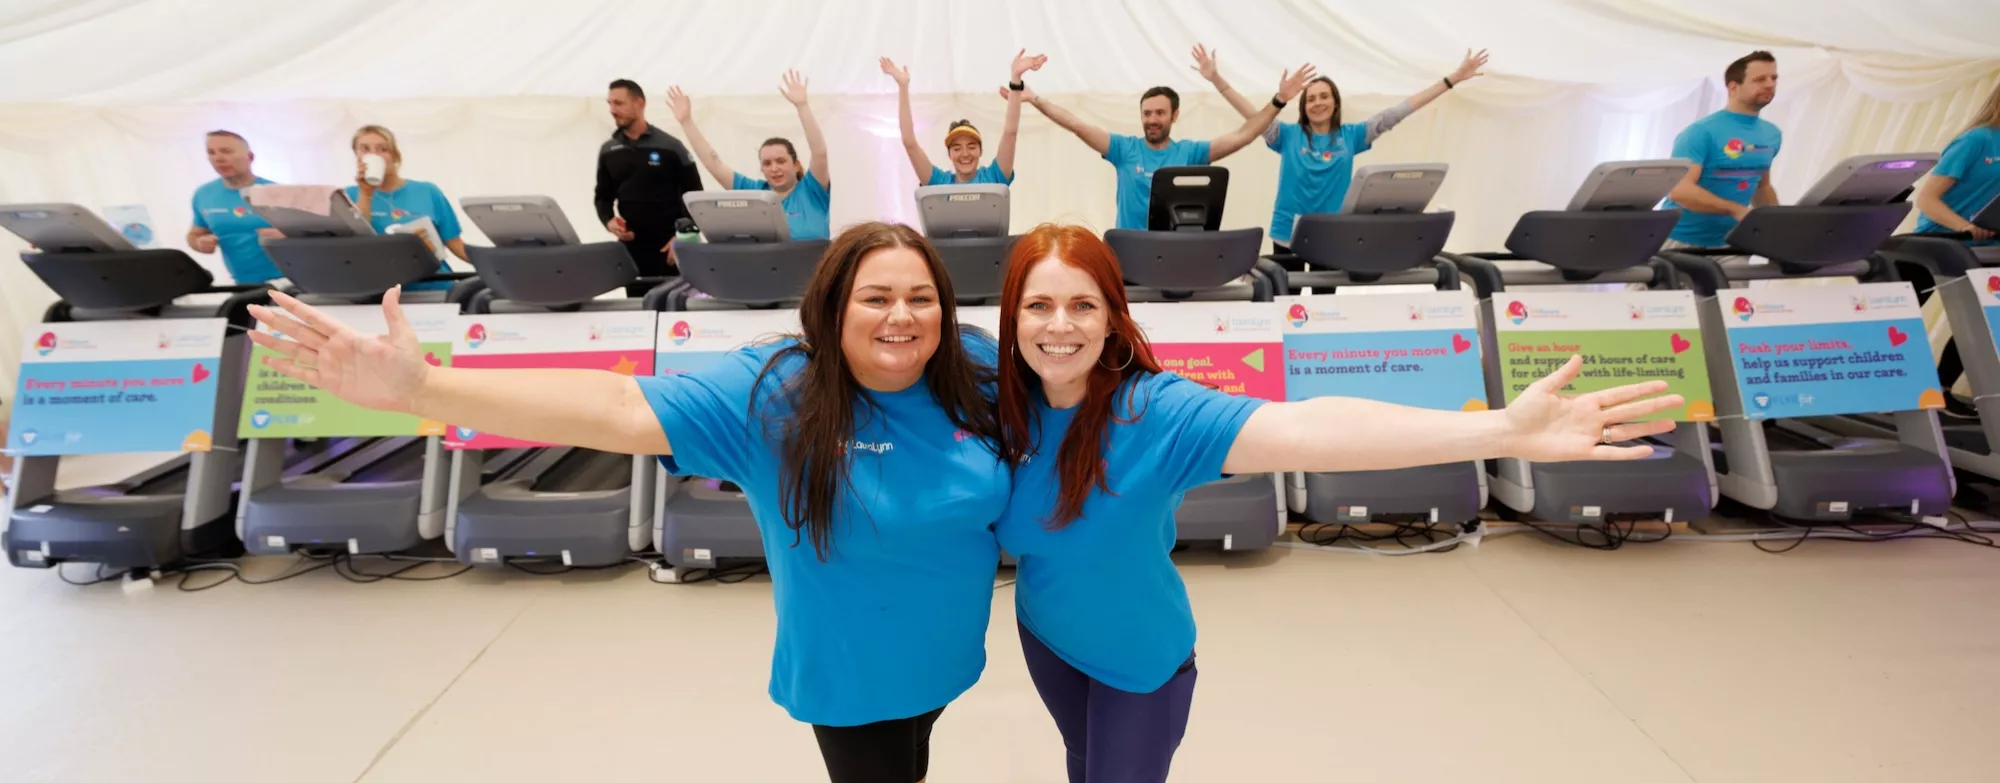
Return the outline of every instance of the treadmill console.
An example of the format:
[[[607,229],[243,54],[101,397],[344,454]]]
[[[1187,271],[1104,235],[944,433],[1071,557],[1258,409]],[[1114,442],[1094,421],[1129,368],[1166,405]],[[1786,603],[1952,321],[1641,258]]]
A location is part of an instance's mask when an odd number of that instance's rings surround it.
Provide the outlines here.
[[[1339,213],[1344,214],[1415,214],[1424,212],[1442,184],[1448,171],[1448,163],[1418,163],[1414,164],[1389,164],[1364,166],[1356,170]]]
[[[693,220],[701,229],[706,242],[715,244],[732,243],[777,243],[790,241],[789,228],[780,195],[768,190],[690,191],[682,196]]]
[[[918,187],[914,195],[925,236],[932,238],[960,238],[1003,237],[1008,235],[1010,212],[1010,189],[1006,184],[956,184]]]
[[[1572,212],[1653,210],[1663,201],[1693,166],[1692,162],[1684,159],[1605,162],[1594,167],[1564,210]]]
[[[373,236],[377,233],[366,217],[362,216],[342,189],[327,186],[287,185],[255,185],[242,190],[242,197],[257,213],[287,238]]]
[[[0,227],[18,236],[44,253],[130,252],[137,249],[109,223],[80,205],[60,203],[0,205]]]
[[[495,246],[548,246],[580,244],[580,240],[560,208],[551,197],[534,195],[530,196],[478,197],[461,199],[461,205],[467,216]]]
[[[1229,170],[1216,166],[1180,166],[1162,168],[1156,171],[1151,182],[1147,230],[1156,231],[1210,232],[1219,231],[1229,182]]]
[[[1809,189],[1797,203],[1801,206],[1845,206],[1886,204],[1902,200],[1917,180],[1929,172],[1940,160],[1938,152],[1854,156],[1841,161]]]

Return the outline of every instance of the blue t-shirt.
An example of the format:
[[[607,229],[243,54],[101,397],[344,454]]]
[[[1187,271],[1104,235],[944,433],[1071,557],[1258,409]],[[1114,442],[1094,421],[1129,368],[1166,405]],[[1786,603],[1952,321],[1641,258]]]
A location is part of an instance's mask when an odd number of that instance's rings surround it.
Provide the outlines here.
[[[1941,198],[1945,205],[1965,219],[1971,220],[2000,195],[2000,127],[1983,126],[1963,132],[1947,146],[1931,176],[1953,177],[1956,181]],[[1928,233],[1952,231],[1927,217],[1919,218],[1916,231]]]
[[[199,187],[192,197],[193,226],[214,233],[225,265],[234,281],[240,284],[262,283],[283,276],[259,244],[258,230],[271,227],[269,223],[253,210],[242,197],[240,190],[229,187],[222,179],[218,178]],[[253,184],[275,184],[270,180],[257,176]]]
[[[1297,123],[1284,123],[1278,126],[1277,135],[1267,141],[1267,146],[1281,155],[1279,183],[1269,232],[1274,242],[1287,243],[1291,241],[1295,220],[1300,215],[1338,212],[1351,183],[1354,156],[1372,149],[1367,122],[1341,125],[1335,134],[1311,134]]]
[[[1749,205],[1769,171],[1782,143],[1782,134],[1777,126],[1756,116],[1738,113],[1725,109],[1696,121],[1678,135],[1673,148],[1673,157],[1687,159],[1702,169],[1698,179],[1699,187],[1722,199],[1743,205]],[[1663,204],[1664,209],[1684,209],[1670,237],[1674,240],[1702,247],[1721,246],[1738,221],[1729,215],[1706,214],[1683,208],[1670,199]]]
[[[797,185],[782,200],[791,240],[830,239],[830,190],[808,170],[798,181]],[[731,187],[738,190],[771,190],[767,180],[753,179],[737,173]]]
[[[1164,149],[1154,150],[1140,137],[1112,134],[1103,159],[1113,164],[1117,174],[1117,229],[1147,230],[1150,193],[1154,173],[1162,167],[1207,165],[1209,161],[1210,141],[1174,140]]]
[[[420,218],[429,218],[436,229],[439,240],[447,242],[461,237],[462,230],[453,206],[440,188],[429,182],[406,179],[395,191],[376,190],[373,194],[368,217],[373,228],[379,233],[386,233],[391,226],[414,221]],[[450,288],[454,283],[447,281],[405,284],[405,290],[437,290]],[[359,204],[360,194],[357,186],[349,186],[344,190],[351,200]],[[438,273],[450,273],[449,264],[441,264]]]
[[[976,170],[972,179],[968,182],[962,183],[957,180],[955,172],[943,169],[934,165],[929,180],[924,184],[931,185],[974,184],[1000,184],[1011,185],[1015,177],[1003,172],[997,159]]]
[[[773,585],[777,624],[769,693],[796,720],[820,725],[851,726],[920,715],[948,704],[978,681],[985,663],[985,642],[999,553],[992,530],[1009,492],[1007,472],[989,444],[958,429],[924,383],[893,393],[868,393],[879,410],[857,403],[848,487],[833,522],[828,559],[821,563],[808,539],[788,528],[781,512],[782,442],[787,423],[781,388],[804,367],[803,357],[787,356],[756,389],[758,406],[752,414],[752,391],[766,362],[792,339],[733,352],[717,367],[695,373],[638,379],[675,452],[660,460],[669,472],[731,481],[743,488],[760,530]],[[997,354],[990,337],[966,336],[963,341],[977,361],[990,366]]]
[[[1038,451],[1013,472],[1013,496],[996,530],[1002,546],[1017,558],[1016,613],[1023,626],[1066,662],[1100,682],[1123,691],[1150,694],[1168,681],[1194,650],[1195,625],[1185,586],[1169,555],[1176,538],[1174,514],[1187,490],[1222,478],[1223,463],[1244,423],[1263,400],[1227,395],[1170,373],[1157,373],[1127,381],[1114,405],[1104,454],[1109,492],[1092,490],[1078,518],[1059,531],[1045,525],[1056,509],[1059,490],[1056,453],[1077,409],[1052,409],[1037,399]]]

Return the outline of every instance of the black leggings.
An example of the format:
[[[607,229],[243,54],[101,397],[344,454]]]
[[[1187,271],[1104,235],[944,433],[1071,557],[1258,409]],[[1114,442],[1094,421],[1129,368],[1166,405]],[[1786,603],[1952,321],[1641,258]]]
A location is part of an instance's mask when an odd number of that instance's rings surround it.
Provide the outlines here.
[[[830,783],[917,783],[927,777],[931,729],[945,708],[941,708],[919,716],[847,727],[812,726],[829,774]]]

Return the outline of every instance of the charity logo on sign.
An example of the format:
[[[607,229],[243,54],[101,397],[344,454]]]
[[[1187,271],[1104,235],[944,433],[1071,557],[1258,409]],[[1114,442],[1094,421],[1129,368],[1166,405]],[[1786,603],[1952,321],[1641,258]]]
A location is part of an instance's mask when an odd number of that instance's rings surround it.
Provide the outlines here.
[[[597,326],[589,326],[587,329],[587,340],[593,342],[602,340],[603,330]]]
[[[1228,318],[1223,316],[1217,316],[1214,320],[1214,331],[1221,333],[1229,332],[1230,327],[1230,322]]]
[[[1528,311],[1526,306],[1520,301],[1514,301],[1509,303],[1507,310],[1507,316],[1514,324],[1519,325],[1525,322],[1528,317]]]
[[[47,356],[56,350],[58,344],[56,335],[51,332],[45,332],[36,340],[36,348],[39,354],[43,356]]]
[[[1309,321],[1309,316],[1307,308],[1301,303],[1293,303],[1288,309],[1287,314],[1287,318],[1290,325],[1295,328],[1302,327]]]
[[[476,349],[486,342],[487,336],[486,329],[483,324],[475,323],[468,328],[465,336],[468,347]]]
[[[690,325],[685,321],[678,321],[671,327],[670,334],[670,338],[675,345],[684,345],[692,338],[692,330]]]
[[[461,426],[457,426],[455,431],[460,441],[471,441],[478,435],[477,431],[467,427]]]
[[[1747,322],[1752,318],[1756,311],[1755,307],[1746,297],[1737,297],[1732,304],[1732,312],[1740,319]]]
[[[1408,319],[1415,321],[1424,319],[1424,309],[1419,306],[1413,305],[1408,307]]]

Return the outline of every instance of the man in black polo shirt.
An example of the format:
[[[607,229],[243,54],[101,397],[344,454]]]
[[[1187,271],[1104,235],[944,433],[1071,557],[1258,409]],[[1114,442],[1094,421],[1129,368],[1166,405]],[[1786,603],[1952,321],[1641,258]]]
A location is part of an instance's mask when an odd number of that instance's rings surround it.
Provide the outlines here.
[[[645,118],[646,99],[640,86],[631,80],[620,79],[610,84],[607,102],[617,129],[601,148],[598,160],[595,204],[599,219],[627,248],[643,277],[670,275],[666,249],[673,237],[676,220],[689,216],[682,195],[703,189],[694,159],[680,140],[649,124]]]

